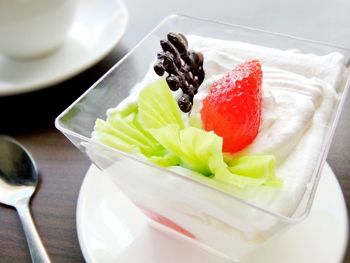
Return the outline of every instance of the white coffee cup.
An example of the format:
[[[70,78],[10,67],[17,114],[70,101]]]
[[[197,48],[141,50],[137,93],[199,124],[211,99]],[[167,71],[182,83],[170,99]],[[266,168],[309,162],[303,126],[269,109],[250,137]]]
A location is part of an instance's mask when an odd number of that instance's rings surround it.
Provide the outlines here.
[[[58,48],[64,41],[73,22],[77,4],[77,0],[0,0],[0,54],[19,59],[28,59],[35,58],[49,54]]]

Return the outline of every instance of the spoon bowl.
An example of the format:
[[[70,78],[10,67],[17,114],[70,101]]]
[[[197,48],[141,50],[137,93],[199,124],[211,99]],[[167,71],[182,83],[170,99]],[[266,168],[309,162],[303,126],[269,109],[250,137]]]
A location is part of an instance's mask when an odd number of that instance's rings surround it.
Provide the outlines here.
[[[27,240],[33,262],[50,262],[50,260],[39,237],[32,219],[29,207],[30,199],[35,191],[38,184],[38,174],[36,165],[33,158],[27,150],[15,140],[7,136],[0,136],[0,203],[15,207],[20,217]]]
[[[35,191],[38,181],[38,177],[37,168],[33,159],[27,150],[26,150],[13,139],[6,136],[0,136],[0,198],[0,202],[7,205],[14,206],[21,198],[30,198]]]

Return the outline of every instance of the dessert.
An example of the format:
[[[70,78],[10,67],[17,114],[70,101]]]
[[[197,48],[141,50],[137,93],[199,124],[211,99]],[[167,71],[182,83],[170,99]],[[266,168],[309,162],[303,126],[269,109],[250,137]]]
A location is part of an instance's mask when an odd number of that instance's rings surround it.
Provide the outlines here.
[[[195,36],[188,36],[190,47],[197,51],[187,50],[187,39],[180,34],[169,33],[168,40],[160,40],[163,51],[158,53],[153,72],[151,68],[145,78],[117,108],[109,110],[108,115],[112,120],[113,131],[106,129],[109,123],[98,119],[93,138],[101,141],[108,145],[131,153],[131,148],[135,148],[131,141],[126,143],[117,136],[110,136],[123,129],[122,120],[124,112],[135,111],[131,118],[132,126],[138,119],[145,130],[134,127],[134,131],[143,133],[149,145],[141,145],[138,152],[162,166],[171,166],[180,165],[174,150],[169,152],[167,157],[163,161],[160,156],[166,149],[158,142],[163,138],[157,138],[155,130],[147,130],[161,126],[147,125],[159,117],[164,125],[176,123],[181,130],[185,127],[199,127],[209,131],[213,131],[223,139],[222,151],[240,155],[246,155],[246,159],[256,155],[266,155],[267,162],[271,167],[277,158],[277,175],[287,181],[286,190],[294,202],[290,209],[284,208],[282,214],[288,211],[292,213],[309,178],[293,178],[297,170],[292,166],[306,170],[302,173],[311,176],[311,171],[305,171],[314,165],[313,155],[317,155],[317,149],[310,149],[322,135],[322,131],[314,132],[328,120],[333,103],[338,99],[334,89],[343,61],[342,55],[334,53],[322,57],[309,54],[301,54],[293,50],[284,51],[261,47],[245,43],[232,42]],[[162,76],[166,72],[170,73],[165,78],[171,91],[183,91],[171,97],[169,92],[162,90],[166,84],[160,83],[151,84],[158,79],[157,75]],[[231,86],[224,95],[224,87],[228,82],[233,86],[248,83],[237,88],[235,94]],[[206,169],[193,169],[207,176],[214,174]],[[181,117],[174,103],[175,99],[183,112]],[[302,151],[309,154],[307,160],[301,160]],[[256,60],[240,63],[244,59],[256,59]],[[152,147],[157,153],[152,155],[149,151]],[[297,67],[295,60],[305,64]],[[175,134],[168,130],[168,137]],[[257,59],[262,60],[262,73],[260,63]],[[276,63],[280,68],[271,67]],[[250,69],[252,74],[245,75]],[[188,135],[192,140],[196,136]],[[171,117],[178,121],[171,122]],[[154,109],[140,110],[148,107]],[[130,132],[126,127],[124,133]],[[192,110],[190,116],[186,113]],[[165,134],[163,129],[159,134]],[[152,85],[158,86],[152,89]]]
[[[175,87],[180,80],[173,82],[175,77],[170,74],[167,80],[161,79],[153,71],[153,62],[143,81],[134,88],[129,96],[114,109],[109,110],[107,121],[97,120],[92,139],[152,162],[217,189],[234,195],[251,204],[282,216],[292,216],[296,211],[317,164],[327,123],[337,99],[336,87],[344,62],[344,57],[339,53],[333,53],[323,56],[304,54],[294,50],[285,51],[239,42],[221,40],[188,35],[188,47],[203,54],[203,67],[205,75],[203,83],[190,94],[180,87]],[[205,188],[177,178],[157,176],[145,170],[141,176],[131,172],[131,168],[126,168],[131,174],[128,179],[120,177],[118,182],[136,204],[142,204],[142,208],[156,218],[157,214],[184,230],[190,236],[229,255],[233,247],[237,248],[233,254],[237,256],[237,250],[244,251],[265,239],[270,231],[276,230],[276,219],[264,217],[261,211],[254,211],[240,203],[234,203],[225,196],[221,196]],[[232,153],[228,155],[222,152],[223,137],[231,138],[226,128],[235,122],[229,119],[229,124],[224,124],[214,117],[219,115],[215,108],[216,103],[214,86],[225,81],[228,77],[239,78],[237,71],[252,68],[247,79],[253,79],[252,86],[259,87],[259,66],[260,62],[262,70],[261,101],[257,90],[246,111],[252,111],[244,119],[243,124],[249,131],[238,132],[235,141],[228,143],[224,150]],[[191,196],[185,196],[191,201],[185,201],[178,195],[177,199],[164,192],[168,191],[191,192]],[[158,201],[150,195],[142,195],[142,186],[147,186],[149,191],[166,197]],[[222,132],[210,132],[205,130],[218,130],[214,127],[224,128]],[[158,73],[162,73],[161,65],[157,61]],[[213,126],[210,120],[214,119],[220,124]],[[245,104],[239,102],[234,104],[244,108]],[[235,148],[230,146],[237,145],[236,140],[243,143]],[[235,113],[231,118],[235,119],[241,117]],[[119,166],[110,169],[115,172]],[[229,127],[235,130],[237,126]],[[135,189],[130,188],[131,183]],[[166,57],[162,55],[158,59]]]

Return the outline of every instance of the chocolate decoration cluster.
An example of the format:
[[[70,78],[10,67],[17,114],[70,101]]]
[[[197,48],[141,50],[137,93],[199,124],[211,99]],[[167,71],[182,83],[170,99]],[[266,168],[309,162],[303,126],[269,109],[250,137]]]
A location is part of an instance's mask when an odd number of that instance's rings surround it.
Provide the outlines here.
[[[194,95],[198,92],[198,88],[204,79],[203,60],[203,55],[200,53],[192,50],[188,50],[188,41],[181,33],[167,33],[167,40],[161,40],[160,43],[163,51],[157,53],[157,60],[154,65],[154,70],[158,76],[163,76],[166,71],[168,75],[166,78],[169,88],[173,91],[182,90],[182,94],[178,99],[179,108],[184,112],[189,112],[192,108]]]

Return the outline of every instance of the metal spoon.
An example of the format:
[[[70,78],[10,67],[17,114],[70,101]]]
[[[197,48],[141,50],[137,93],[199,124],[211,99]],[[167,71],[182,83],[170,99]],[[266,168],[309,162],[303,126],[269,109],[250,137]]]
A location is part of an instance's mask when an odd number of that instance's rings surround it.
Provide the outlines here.
[[[36,166],[33,159],[27,150],[12,138],[5,136],[0,136],[0,203],[15,207],[19,215],[27,240],[31,256],[33,262],[51,262],[48,256],[37,232],[33,221],[31,215],[29,207],[30,199],[36,188],[38,181],[38,175]]]

